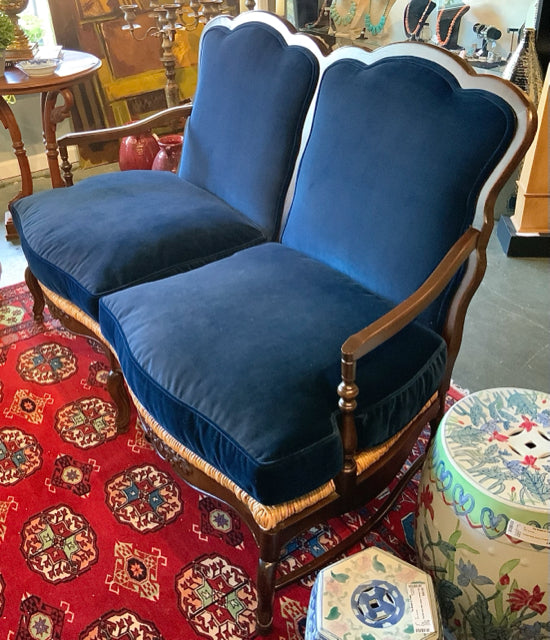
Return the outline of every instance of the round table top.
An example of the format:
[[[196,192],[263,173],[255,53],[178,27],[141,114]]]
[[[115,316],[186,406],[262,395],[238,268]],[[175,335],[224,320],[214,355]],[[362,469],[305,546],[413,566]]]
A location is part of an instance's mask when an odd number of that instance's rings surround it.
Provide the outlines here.
[[[0,76],[0,95],[11,94],[18,95],[36,93],[65,88],[93,73],[101,66],[101,61],[94,55],[83,52],[63,49],[63,56],[56,70],[50,75],[29,77],[15,66],[6,66],[4,76]]]

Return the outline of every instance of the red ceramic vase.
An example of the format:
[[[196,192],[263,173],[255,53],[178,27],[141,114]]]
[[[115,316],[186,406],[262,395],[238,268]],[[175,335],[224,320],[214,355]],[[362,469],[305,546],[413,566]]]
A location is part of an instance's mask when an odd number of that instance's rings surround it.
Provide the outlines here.
[[[145,132],[140,134],[128,136],[121,140],[119,151],[119,165],[121,170],[131,170],[136,169],[147,170],[151,169],[155,158],[159,150],[159,146],[156,139],[151,132]]]
[[[160,149],[155,158],[152,167],[153,170],[158,170],[169,171],[176,173],[178,168],[182,150],[183,136],[178,134],[173,134],[169,135],[161,136],[158,141]]]

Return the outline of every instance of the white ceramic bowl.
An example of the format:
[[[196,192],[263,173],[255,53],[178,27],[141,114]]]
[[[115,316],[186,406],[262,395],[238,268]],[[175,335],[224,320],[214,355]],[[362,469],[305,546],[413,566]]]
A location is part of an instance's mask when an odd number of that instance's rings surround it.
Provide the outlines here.
[[[54,73],[59,63],[59,59],[39,59],[36,58],[19,62],[14,65],[29,76],[43,76],[50,75]]]

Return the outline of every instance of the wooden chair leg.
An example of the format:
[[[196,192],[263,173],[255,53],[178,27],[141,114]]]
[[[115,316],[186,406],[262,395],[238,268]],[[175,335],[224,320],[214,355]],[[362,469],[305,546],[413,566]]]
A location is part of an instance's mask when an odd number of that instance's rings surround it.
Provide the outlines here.
[[[261,557],[262,553],[262,549],[260,547],[260,557],[257,570],[257,580],[258,604],[256,616],[257,620],[257,633],[263,636],[268,635],[271,631],[273,619],[273,606],[275,587],[275,582],[277,563],[276,561],[268,561]]]
[[[112,353],[109,350],[109,356],[111,363],[111,370],[108,376],[107,383],[107,389],[117,408],[117,414],[115,422],[116,427],[119,434],[125,433],[129,430],[131,406],[129,397],[125,385],[123,375]]]
[[[115,424],[118,433],[120,434],[128,432],[130,424],[130,417],[132,404],[129,395],[120,366],[117,359],[109,347],[105,343],[89,331],[87,334],[95,340],[100,346],[109,360],[110,368],[106,384],[107,390],[117,409]]]
[[[108,346],[89,328],[74,318],[68,315],[49,300],[48,305],[52,317],[58,319],[65,328],[74,333],[91,338],[98,343],[110,361],[110,370],[107,381],[107,389],[117,409],[117,413],[115,422],[118,434],[128,432],[130,422],[131,404],[119,363]],[[36,322],[43,322],[43,313],[46,303],[46,299],[38,281],[27,266],[25,273],[25,280],[33,298],[33,315]]]
[[[429,447],[435,437],[436,433],[446,411],[446,397],[449,385],[443,384],[439,391],[439,410],[437,414],[430,422],[430,435],[429,440],[426,446]]]
[[[25,270],[25,281],[33,299],[33,316],[35,321],[39,323],[43,323],[43,314],[45,306],[45,299],[41,288],[36,278],[29,268],[28,266]]]

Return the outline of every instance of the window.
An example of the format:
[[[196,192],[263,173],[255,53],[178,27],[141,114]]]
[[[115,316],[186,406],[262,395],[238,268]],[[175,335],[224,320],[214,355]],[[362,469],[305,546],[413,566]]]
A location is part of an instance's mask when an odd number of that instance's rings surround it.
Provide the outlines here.
[[[48,46],[55,45],[56,41],[51,19],[51,16],[47,0],[29,0],[28,7],[19,15],[19,24],[27,35],[30,42]]]

